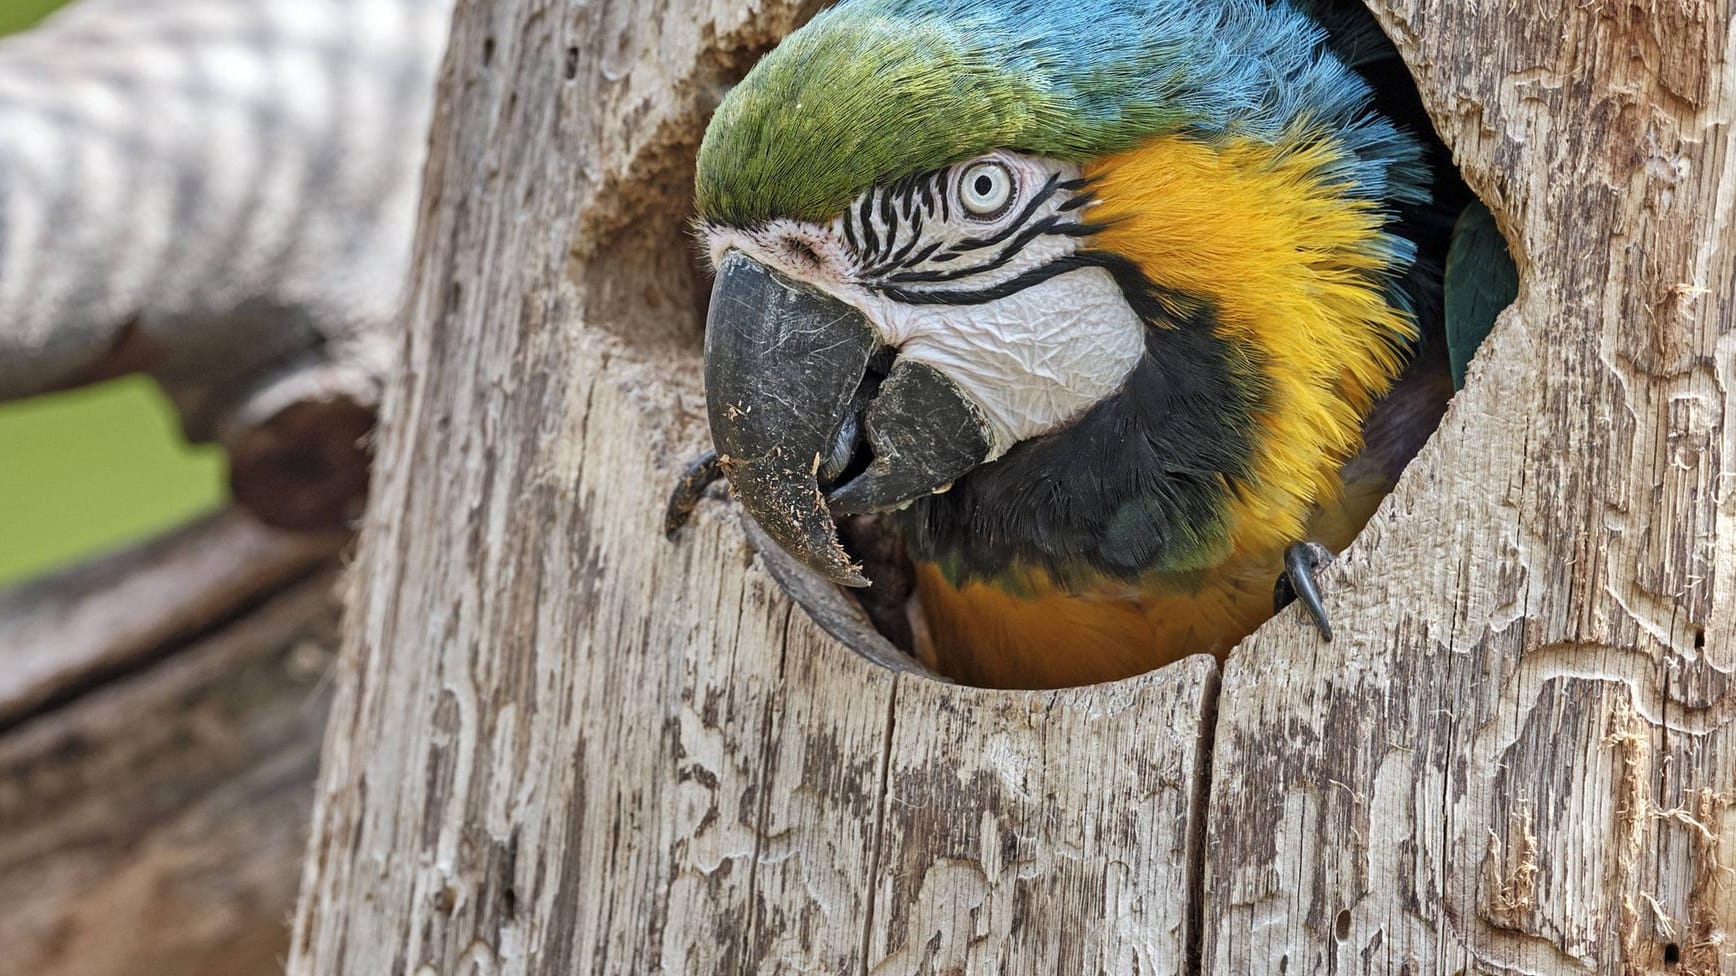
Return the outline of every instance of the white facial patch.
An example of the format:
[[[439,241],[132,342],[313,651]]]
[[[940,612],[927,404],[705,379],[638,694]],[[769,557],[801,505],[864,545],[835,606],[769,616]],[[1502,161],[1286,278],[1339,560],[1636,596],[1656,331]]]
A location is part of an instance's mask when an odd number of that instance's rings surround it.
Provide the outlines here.
[[[1103,268],[1087,267],[1067,272],[994,301],[968,306],[909,304],[874,295],[862,309],[901,356],[933,366],[957,382],[981,408],[992,430],[991,461],[1018,442],[1056,430],[1119,390],[1144,353],[1145,325],[1128,305],[1116,280]]]
[[[739,250],[762,263],[857,308],[900,355],[935,367],[956,382],[980,407],[990,427],[993,460],[1021,441],[1057,430],[1119,390],[1144,353],[1145,327],[1110,272],[1077,256],[1088,234],[1089,195],[1074,165],[999,150],[919,178],[869,190],[828,224],[778,219],[750,228],[706,226],[702,229],[714,267],[729,250]],[[994,167],[993,178],[1011,177],[1011,198],[1003,211],[984,215],[984,194],[1003,187],[965,181],[984,175],[984,163]]]

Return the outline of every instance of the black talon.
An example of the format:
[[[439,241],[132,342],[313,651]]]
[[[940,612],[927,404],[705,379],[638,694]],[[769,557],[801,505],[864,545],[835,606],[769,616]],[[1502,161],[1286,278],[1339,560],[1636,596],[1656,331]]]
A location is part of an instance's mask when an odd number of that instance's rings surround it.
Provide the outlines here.
[[[670,494],[664,518],[664,532],[666,537],[671,539],[686,523],[708,487],[724,476],[717,452],[713,450],[704,453],[687,467]]]
[[[1332,641],[1333,634],[1314,574],[1332,562],[1334,557],[1325,547],[1313,542],[1296,542],[1285,549],[1285,571],[1279,576],[1274,589],[1274,613],[1281,611],[1291,603],[1299,599],[1307,609],[1322,637],[1328,642]]]

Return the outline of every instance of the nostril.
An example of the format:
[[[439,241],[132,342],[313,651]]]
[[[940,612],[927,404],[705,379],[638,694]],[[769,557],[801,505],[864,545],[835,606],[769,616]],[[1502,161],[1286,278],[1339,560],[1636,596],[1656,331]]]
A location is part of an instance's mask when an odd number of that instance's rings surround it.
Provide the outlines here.
[[[786,253],[791,259],[810,268],[817,269],[824,265],[824,261],[818,252],[806,241],[795,238],[786,238],[783,245]]]

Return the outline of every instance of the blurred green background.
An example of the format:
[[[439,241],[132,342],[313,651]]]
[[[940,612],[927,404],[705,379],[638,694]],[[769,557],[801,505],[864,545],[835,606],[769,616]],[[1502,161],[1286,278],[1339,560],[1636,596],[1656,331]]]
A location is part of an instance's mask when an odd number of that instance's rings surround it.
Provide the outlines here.
[[[49,12],[63,4],[64,0],[0,0],[0,33],[8,33],[34,24]]]
[[[180,437],[176,416],[152,382],[138,376],[80,390],[0,406],[0,586],[161,531],[221,504],[227,493],[222,452],[212,447],[189,448]],[[0,35],[30,26],[61,4],[62,0],[0,0]]]

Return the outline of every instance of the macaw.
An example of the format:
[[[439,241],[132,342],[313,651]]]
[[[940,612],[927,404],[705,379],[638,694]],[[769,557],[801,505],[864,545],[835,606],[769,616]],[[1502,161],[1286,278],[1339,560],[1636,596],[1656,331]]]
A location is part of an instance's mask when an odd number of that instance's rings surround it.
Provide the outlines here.
[[[870,582],[839,538],[838,519],[869,515],[906,546],[914,572],[915,650],[930,667],[958,681],[997,687],[1062,687],[1125,677],[1198,652],[1224,653],[1274,612],[1274,583],[1302,598],[1327,640],[1331,629],[1312,575],[1356,534],[1439,419],[1453,388],[1442,334],[1442,268],[1455,214],[1470,198],[1431,144],[1393,120],[1416,96],[1379,93],[1368,78],[1403,69],[1371,20],[1262,0],[843,0],[789,36],[724,97],[702,140],[695,173],[696,231],[716,274],[705,333],[705,393],[716,452],[689,478],[674,507],[690,507],[695,487],[720,471],[747,512],[791,556],[846,587]],[[1462,360],[1501,306],[1482,302],[1456,331]],[[1480,252],[1505,247],[1492,229],[1459,264],[1474,282]]]

